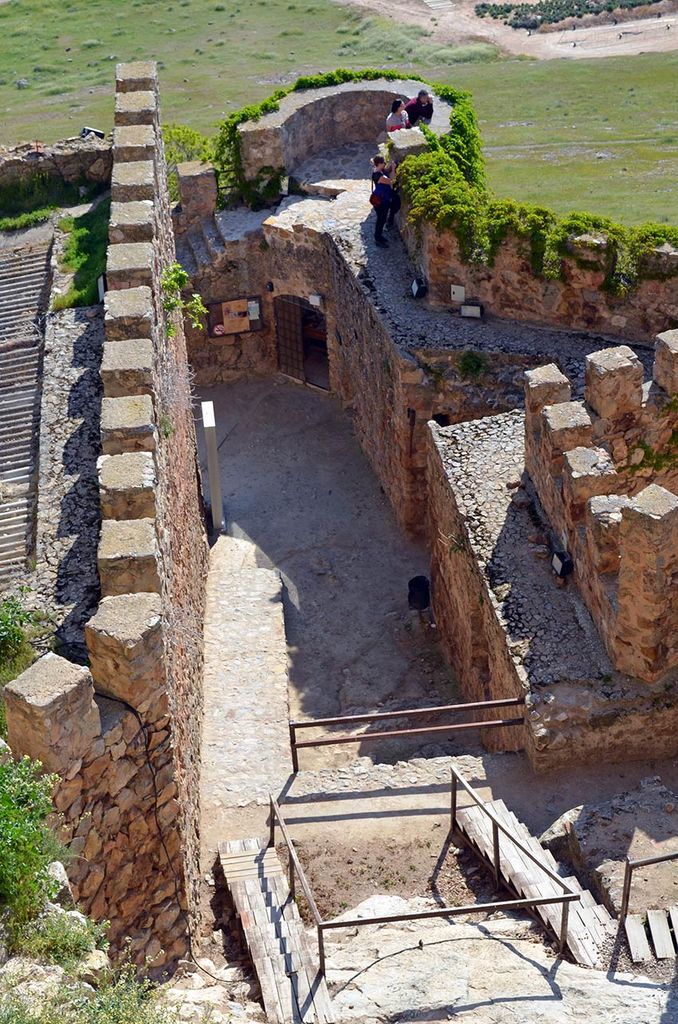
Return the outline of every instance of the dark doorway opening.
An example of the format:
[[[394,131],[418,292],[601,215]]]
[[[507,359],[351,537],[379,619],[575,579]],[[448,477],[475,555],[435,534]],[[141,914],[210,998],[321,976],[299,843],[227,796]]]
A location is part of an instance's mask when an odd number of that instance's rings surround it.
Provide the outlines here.
[[[323,313],[303,298],[292,296],[277,296],[274,301],[274,307],[277,337],[279,369],[288,376],[329,391],[329,366],[326,319]]]
[[[442,413],[437,413],[432,416],[432,420],[442,427],[450,426],[451,422],[449,415]]]

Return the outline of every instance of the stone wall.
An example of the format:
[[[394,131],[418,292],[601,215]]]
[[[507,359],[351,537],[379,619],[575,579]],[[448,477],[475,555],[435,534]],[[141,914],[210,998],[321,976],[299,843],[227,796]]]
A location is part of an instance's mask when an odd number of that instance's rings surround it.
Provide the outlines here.
[[[678,325],[678,251],[667,245],[660,246],[647,257],[641,269],[645,276],[636,287],[623,296],[616,296],[602,288],[610,259],[603,237],[584,236],[572,240],[569,254],[562,262],[562,280],[547,280],[534,275],[531,267],[529,241],[509,235],[501,244],[491,267],[462,261],[456,236],[450,230],[440,231],[427,223],[404,231],[408,247],[429,287],[428,301],[437,306],[451,307],[450,285],[464,285],[468,298],[481,302],[487,312],[502,319],[524,321],[555,327],[603,333],[649,344],[657,333]]]
[[[126,936],[138,964],[151,955],[154,969],[168,968],[189,950],[189,930],[197,922],[199,878],[198,817],[199,739],[202,708],[202,629],[207,552],[197,474],[196,447],[183,325],[176,313],[169,333],[159,275],[175,258],[159,119],[156,69],[153,64],[131,64],[117,67],[112,201],[102,362],[101,456],[98,467],[102,522],[97,561],[103,599],[85,629],[90,668],[77,668],[55,656],[45,656],[11,686],[7,701],[10,743],[15,753],[28,753],[61,774],[54,801],[64,815],[67,835],[79,856],[71,869],[76,897],[92,916],[113,919],[112,947],[119,951]]]
[[[111,140],[89,139],[85,140],[75,137],[46,146],[36,147],[36,143],[24,143],[14,147],[0,147],[0,188],[11,185],[37,172],[75,184],[85,181],[107,185],[111,177],[112,159]]]
[[[643,367],[632,350],[625,345],[590,354],[586,360],[585,402],[570,402],[570,381],[552,364],[526,374],[526,465],[559,544],[573,556],[575,578],[617,669],[652,683],[678,664],[678,645],[675,640],[678,615],[673,597],[678,576],[678,466],[678,331],[669,331],[657,338],[653,380],[643,384]]]
[[[411,80],[395,81],[374,80],[290,93],[280,101],[278,110],[265,115],[258,120],[245,122],[239,128],[243,170],[247,179],[253,179],[263,167],[284,168],[290,173],[305,160],[318,153],[363,141],[375,141],[385,133],[385,122],[393,100],[398,97],[415,98],[423,83]],[[435,97],[432,130],[441,133],[449,129],[450,105]]]

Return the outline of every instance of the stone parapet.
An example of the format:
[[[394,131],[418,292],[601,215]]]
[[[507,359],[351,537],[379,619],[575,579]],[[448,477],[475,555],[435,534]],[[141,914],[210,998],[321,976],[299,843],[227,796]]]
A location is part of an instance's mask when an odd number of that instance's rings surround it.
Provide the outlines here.
[[[150,338],[154,321],[153,295],[150,286],[139,286],[124,289],[107,291],[104,299],[105,321],[105,331],[107,341],[127,340],[133,338]]]
[[[573,559],[575,577],[616,668],[651,684],[678,666],[678,652],[671,639],[675,626],[672,620],[672,559],[678,556],[678,540],[668,508],[656,515],[678,488],[678,411],[673,400],[678,354],[678,332],[669,331],[657,337],[653,381],[643,383],[642,365],[632,349],[619,345],[586,356],[585,401],[540,405],[543,400],[558,396],[558,388],[567,389],[565,380],[554,365],[526,374],[526,465],[552,527],[557,545],[568,550]],[[658,531],[657,519],[663,523],[662,566],[653,563],[649,537]]]
[[[155,168],[152,160],[140,160],[122,164],[115,159],[113,167],[111,182],[111,196],[113,202],[146,201],[152,201],[155,194]]]
[[[104,597],[95,615],[86,625],[86,637],[92,673],[96,682],[98,692],[125,702],[138,710],[166,685],[164,670],[161,595],[151,592],[140,592]]]
[[[150,452],[130,452],[117,455],[104,455],[99,458],[97,466],[98,470],[102,517],[107,520],[136,519],[153,519],[156,513],[155,500],[155,489],[157,482],[154,458]]]
[[[127,341],[106,342],[103,347],[103,353],[100,373],[106,397],[113,398],[153,393],[153,350],[152,341],[146,337]]]
[[[46,771],[62,774],[70,769],[73,762],[86,756],[100,731],[99,711],[94,701],[94,691],[90,671],[85,667],[75,665],[52,653],[48,653],[4,688],[4,701],[7,709],[8,741],[15,756],[26,755],[41,762]]]
[[[150,395],[133,395],[124,397],[106,398],[102,399],[101,426],[101,437],[103,453],[113,455],[136,451],[153,451],[156,446],[156,433],[152,399]]]
[[[109,222],[109,238],[112,243],[122,243],[149,242],[153,240],[155,228],[153,213],[153,203],[149,200],[127,202],[112,202]]]
[[[135,90],[128,92],[117,92],[115,100],[115,126],[120,127],[144,125],[152,125],[157,127],[158,115],[157,95],[153,91]]]
[[[113,143],[117,162],[122,161],[128,162],[133,161],[154,161],[156,141],[154,129],[152,125],[117,126],[113,133]]]
[[[154,248],[150,241],[115,244],[109,245],[107,264],[107,285],[111,290],[128,289],[143,286],[151,286],[153,278],[154,264]]]
[[[154,519],[117,520],[103,520],[97,558],[102,594],[108,596],[138,593],[159,593],[161,588],[158,561],[158,551]]]

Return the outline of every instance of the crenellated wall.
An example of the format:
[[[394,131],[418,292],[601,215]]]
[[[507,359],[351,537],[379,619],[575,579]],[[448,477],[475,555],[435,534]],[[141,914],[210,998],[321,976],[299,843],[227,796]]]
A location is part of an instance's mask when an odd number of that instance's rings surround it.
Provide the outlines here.
[[[644,384],[642,364],[627,345],[592,353],[586,359],[585,402],[571,402],[570,381],[552,364],[526,373],[526,467],[561,546],[572,554],[576,580],[617,670],[653,683],[678,664],[678,613],[674,598],[678,572],[678,330],[657,336],[652,380]]]
[[[102,521],[97,561],[103,599],[85,629],[90,668],[77,667],[51,654],[41,659],[7,689],[9,740],[14,752],[41,758],[46,767],[60,774],[54,801],[64,816],[66,838],[78,856],[70,868],[75,897],[93,917],[112,919],[111,943],[118,951],[126,938],[137,963],[151,956],[154,970],[170,967],[189,950],[189,931],[198,920],[199,860],[199,742],[202,707],[202,629],[207,552],[199,487],[190,383],[183,323],[175,312],[170,331],[163,305],[161,273],[176,260],[160,130],[156,65],[141,63],[117,66],[110,235],[102,363],[101,455],[98,465]]]
[[[85,140],[75,136],[44,147],[34,143],[25,143],[11,147],[0,147],[0,187],[9,186],[20,180],[38,172],[53,178],[59,178],[70,184],[78,184],[83,181],[106,184],[110,181],[112,162],[112,150],[110,140],[94,138]]]

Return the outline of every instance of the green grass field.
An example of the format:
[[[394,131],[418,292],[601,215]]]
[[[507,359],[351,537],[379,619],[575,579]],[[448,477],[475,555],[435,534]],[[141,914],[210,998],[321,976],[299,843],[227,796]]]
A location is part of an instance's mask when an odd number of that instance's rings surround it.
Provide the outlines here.
[[[219,119],[244,103],[262,99],[278,85],[306,73],[338,67],[396,67],[413,70],[473,91],[486,146],[491,184],[500,194],[551,206],[560,211],[583,207],[633,224],[646,219],[678,222],[678,116],[674,99],[678,53],[594,61],[500,61],[491,47],[480,45],[455,50],[432,43],[424,27],[419,31],[370,18],[326,0],[159,0],[12,0],[0,7],[0,143],[36,138],[46,142],[78,132],[83,124],[111,128],[114,67],[117,61],[150,58],[160,61],[164,120],[183,122],[208,132]],[[27,80],[28,88],[17,89],[19,79]]]

